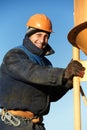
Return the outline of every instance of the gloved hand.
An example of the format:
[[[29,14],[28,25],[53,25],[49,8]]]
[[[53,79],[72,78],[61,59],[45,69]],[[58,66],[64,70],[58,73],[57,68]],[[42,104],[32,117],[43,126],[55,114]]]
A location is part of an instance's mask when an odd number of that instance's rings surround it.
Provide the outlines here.
[[[83,67],[83,65],[79,62],[75,60],[71,60],[71,61],[66,68],[64,74],[64,79],[68,80],[72,80],[73,78],[73,76],[78,76],[82,78],[84,76],[85,72],[85,67]]]

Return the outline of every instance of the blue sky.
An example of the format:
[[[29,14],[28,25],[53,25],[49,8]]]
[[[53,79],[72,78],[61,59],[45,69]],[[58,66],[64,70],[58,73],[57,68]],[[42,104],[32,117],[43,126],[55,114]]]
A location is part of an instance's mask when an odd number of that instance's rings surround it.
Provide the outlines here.
[[[39,13],[43,13],[47,15],[51,20],[53,24],[53,29],[54,33],[52,33],[50,38],[49,43],[53,48],[55,50],[55,54],[51,56],[48,57],[53,64],[54,67],[66,67],[67,65],[70,61],[72,57],[72,45],[68,42],[67,37],[67,35],[71,28],[73,28],[74,24],[73,13],[73,0],[65,0],[67,1],[61,0],[54,0],[56,1],[50,0],[45,0],[47,1],[41,0],[15,0],[0,0],[0,48],[0,65],[4,56],[7,51],[15,46],[20,45],[21,45],[24,37],[27,30],[26,27],[26,23],[29,17],[34,14]],[[45,125],[47,129],[48,130],[53,130],[54,128],[64,130],[74,130],[74,125],[73,98],[73,90],[71,90],[60,100],[58,102],[52,103],[51,107],[50,112],[44,119]],[[86,121],[87,117],[87,108],[81,98],[81,106],[82,124],[82,128],[83,130],[87,129],[87,125]],[[87,84],[83,83],[82,84],[86,94],[87,92],[86,85]],[[82,60],[87,58],[86,57],[81,51],[81,56]]]

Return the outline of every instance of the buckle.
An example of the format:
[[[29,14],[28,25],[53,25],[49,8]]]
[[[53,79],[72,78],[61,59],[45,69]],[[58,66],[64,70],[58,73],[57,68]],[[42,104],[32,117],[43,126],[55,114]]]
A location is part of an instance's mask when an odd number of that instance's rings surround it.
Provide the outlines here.
[[[15,126],[19,126],[20,124],[20,120],[13,115],[9,112],[5,112],[4,110],[4,114],[1,115],[1,120],[5,122],[7,124]]]

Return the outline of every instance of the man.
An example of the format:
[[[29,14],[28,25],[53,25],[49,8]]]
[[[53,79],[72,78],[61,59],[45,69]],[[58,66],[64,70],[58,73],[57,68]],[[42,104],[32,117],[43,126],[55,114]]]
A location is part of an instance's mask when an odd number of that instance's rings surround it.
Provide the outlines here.
[[[43,117],[45,115],[49,113],[50,107],[50,103],[53,102],[57,101],[61,98],[71,89],[72,89],[72,82],[73,76],[78,76],[82,78],[84,75],[85,68],[82,65],[82,64],[77,61],[75,61],[71,60],[71,61],[65,69],[63,68],[53,68],[51,63],[45,56],[55,53],[48,43],[49,38],[51,33],[52,33],[52,24],[50,20],[46,15],[42,14],[36,14],[32,16],[31,16],[26,25],[27,25],[28,29],[23,42],[23,45],[14,48],[8,51],[6,55],[4,57],[0,70],[0,107],[2,110],[0,114],[0,129],[3,130],[44,130]]]

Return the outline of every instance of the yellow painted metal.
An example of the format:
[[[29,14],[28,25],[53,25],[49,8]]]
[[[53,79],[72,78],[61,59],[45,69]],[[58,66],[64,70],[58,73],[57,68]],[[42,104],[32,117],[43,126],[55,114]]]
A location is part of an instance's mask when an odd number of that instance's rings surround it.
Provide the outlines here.
[[[87,26],[85,29],[80,32],[79,33],[76,38],[76,42],[78,47],[87,55]]]
[[[74,98],[74,129],[77,130],[81,130],[81,112],[80,97],[80,78],[78,77],[74,77],[73,80],[73,84],[74,90],[73,88]],[[87,0],[74,0],[74,26],[76,26],[86,21],[87,21]],[[73,59],[76,60],[80,61],[80,51],[77,47],[73,47]]]
[[[87,55],[87,21],[84,22],[78,25],[71,29],[68,35],[68,39],[70,43],[74,46],[79,48],[80,49]]]
[[[87,0],[74,0],[74,22],[75,26],[84,22],[87,21]]]
[[[73,80],[73,88],[74,102],[74,129],[77,130],[81,130],[81,112],[80,99],[80,78],[78,77],[74,77]],[[79,62],[80,56],[79,49],[75,47],[73,47],[73,58],[74,60],[78,60]]]

